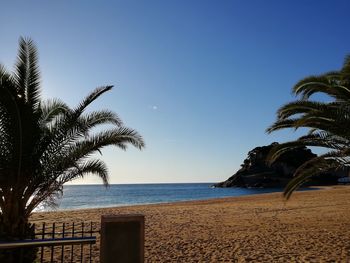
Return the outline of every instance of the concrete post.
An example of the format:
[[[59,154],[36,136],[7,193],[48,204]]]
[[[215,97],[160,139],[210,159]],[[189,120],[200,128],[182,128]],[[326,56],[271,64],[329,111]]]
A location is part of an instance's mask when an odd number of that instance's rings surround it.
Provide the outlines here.
[[[101,217],[101,229],[100,252],[100,263],[144,263],[144,215],[105,215]]]

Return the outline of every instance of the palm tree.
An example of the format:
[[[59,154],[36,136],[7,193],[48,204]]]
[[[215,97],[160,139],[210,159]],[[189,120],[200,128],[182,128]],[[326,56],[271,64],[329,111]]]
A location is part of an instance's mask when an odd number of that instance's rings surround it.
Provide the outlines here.
[[[40,92],[40,76],[38,68],[37,51],[32,40],[20,38],[17,62],[13,73],[9,73],[4,67],[0,65],[0,230],[0,240],[26,239],[32,236],[34,230],[28,219],[34,209],[40,204],[55,204],[56,197],[62,194],[63,185],[68,182],[92,174],[99,176],[105,185],[108,186],[108,173],[106,165],[101,159],[92,158],[104,147],[113,145],[125,150],[129,144],[141,149],[145,146],[142,138],[135,130],[124,127],[121,120],[114,112],[107,110],[85,112],[86,108],[101,95],[110,90],[112,86],[98,88],[88,95],[77,107],[71,108],[58,99],[43,101]],[[18,254],[11,252],[13,256],[8,253],[0,257],[0,262],[18,262]],[[96,132],[96,127],[104,124],[110,124],[111,128]],[[27,258],[23,262],[32,262],[34,253],[28,253]]]
[[[294,141],[281,144],[274,148],[269,157],[271,162],[287,151],[299,146],[310,146],[321,147],[327,150],[325,153],[301,165],[296,171],[293,178],[286,187],[284,194],[288,199],[292,192],[315,175],[320,174],[339,169],[348,169],[350,162],[350,56],[346,57],[342,68],[338,71],[325,73],[319,76],[310,76],[298,82],[293,89],[293,93],[300,98],[283,106],[277,111],[277,121],[267,129],[268,134],[277,130],[293,128],[291,129],[308,128],[308,133]],[[310,97],[316,93],[325,94],[327,99],[321,100],[314,100]]]

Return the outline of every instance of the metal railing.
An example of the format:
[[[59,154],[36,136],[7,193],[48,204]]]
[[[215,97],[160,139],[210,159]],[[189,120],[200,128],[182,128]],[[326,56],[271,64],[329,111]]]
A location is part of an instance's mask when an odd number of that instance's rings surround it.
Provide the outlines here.
[[[22,240],[10,242],[4,242],[0,243],[0,249],[19,249],[27,247],[38,247],[39,249],[37,256],[37,262],[91,262],[93,257],[92,251],[93,247],[96,243],[96,235],[100,233],[99,224],[91,222],[87,224],[83,222],[78,224],[73,222],[74,223],[60,223],[62,224],[53,223],[49,225],[45,223],[41,225],[35,224],[35,239]]]

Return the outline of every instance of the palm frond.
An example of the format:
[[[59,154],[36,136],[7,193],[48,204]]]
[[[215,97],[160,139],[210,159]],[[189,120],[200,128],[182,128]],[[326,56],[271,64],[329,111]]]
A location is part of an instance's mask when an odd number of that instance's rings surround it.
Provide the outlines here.
[[[40,103],[39,107],[40,109],[40,121],[42,125],[47,125],[47,123],[51,122],[56,117],[61,114],[69,113],[70,109],[64,102],[56,99],[52,99],[44,102]]]
[[[285,153],[292,150],[299,148],[306,145],[297,140],[295,141],[287,142],[282,144],[278,144],[273,147],[272,148],[268,154],[266,160],[269,165],[270,165],[274,162]]]
[[[16,70],[14,75],[15,83],[16,81],[19,96],[24,97],[27,103],[32,106],[33,109],[37,109],[39,103],[40,95],[40,90],[39,86],[40,82],[40,75],[38,67],[38,61],[37,50],[35,45],[31,39],[26,39],[21,37],[19,41],[19,48],[16,66]]]
[[[339,151],[334,151],[314,158],[306,162],[299,167],[295,172],[293,178],[287,185],[284,191],[284,195],[288,200],[292,193],[314,176],[319,175],[335,169],[339,167],[339,162],[336,157],[340,155]]]
[[[277,113],[277,118],[280,119],[286,119],[294,115],[300,114],[304,114],[316,112],[326,112],[336,108],[339,104],[340,103],[327,103],[311,101],[298,100],[293,102],[286,104],[279,109]]]
[[[336,79],[334,78],[335,74],[334,73],[326,75],[318,76],[314,76],[308,77],[300,81],[295,85],[293,89],[293,94],[301,96],[302,100],[308,100],[313,94],[318,93],[322,93],[334,98],[338,100],[348,100],[350,97],[350,91],[349,87],[342,85],[342,81],[338,80],[341,76],[338,75]]]
[[[121,127],[123,124],[122,120],[120,119],[118,115],[111,111],[107,110],[102,110],[100,111],[95,111],[87,114],[81,118],[85,125],[90,129],[96,126],[96,125],[105,124],[112,124],[118,126],[116,127]]]
[[[59,179],[60,183],[65,184],[63,183],[69,182],[78,178],[82,178],[86,175],[91,174],[96,175],[101,178],[105,186],[108,186],[108,180],[109,182],[108,175],[108,170],[106,165],[103,161],[96,159],[92,159],[78,164],[76,166],[69,170],[63,175],[59,177]]]
[[[75,142],[67,148],[64,149],[64,152],[68,153],[65,159],[72,160],[76,160],[85,157],[94,153],[102,148],[107,146],[112,145],[116,146],[124,150],[127,148],[127,144],[131,144],[138,149],[142,149],[145,145],[142,137],[134,130],[124,127],[118,128],[100,132],[96,134],[90,136],[82,141]]]
[[[289,118],[291,119],[279,119],[269,127],[266,130],[267,133],[271,133],[275,131],[287,128],[291,128],[298,129],[295,127],[296,122],[300,119],[296,118],[293,118],[295,119]]]
[[[86,108],[89,105],[100,96],[104,93],[112,89],[113,86],[109,85],[111,86],[106,86],[98,88],[97,88],[92,92],[79,104],[77,108],[73,110],[75,116],[80,116],[82,113]]]

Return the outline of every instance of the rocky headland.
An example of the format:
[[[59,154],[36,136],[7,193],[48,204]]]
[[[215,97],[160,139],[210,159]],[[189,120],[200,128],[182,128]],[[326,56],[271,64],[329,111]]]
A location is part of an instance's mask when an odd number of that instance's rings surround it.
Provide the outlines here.
[[[238,171],[225,181],[213,185],[216,187],[261,187],[265,188],[272,187],[284,187],[290,180],[298,167],[307,161],[317,156],[309,149],[305,147],[299,147],[285,153],[278,158],[275,162],[270,165],[267,162],[267,157],[271,149],[279,143],[275,142],[267,146],[256,147],[248,153],[248,157],[246,158]],[[321,185],[336,184],[338,178],[342,176],[337,173],[322,174],[313,178],[308,184],[311,185]]]

